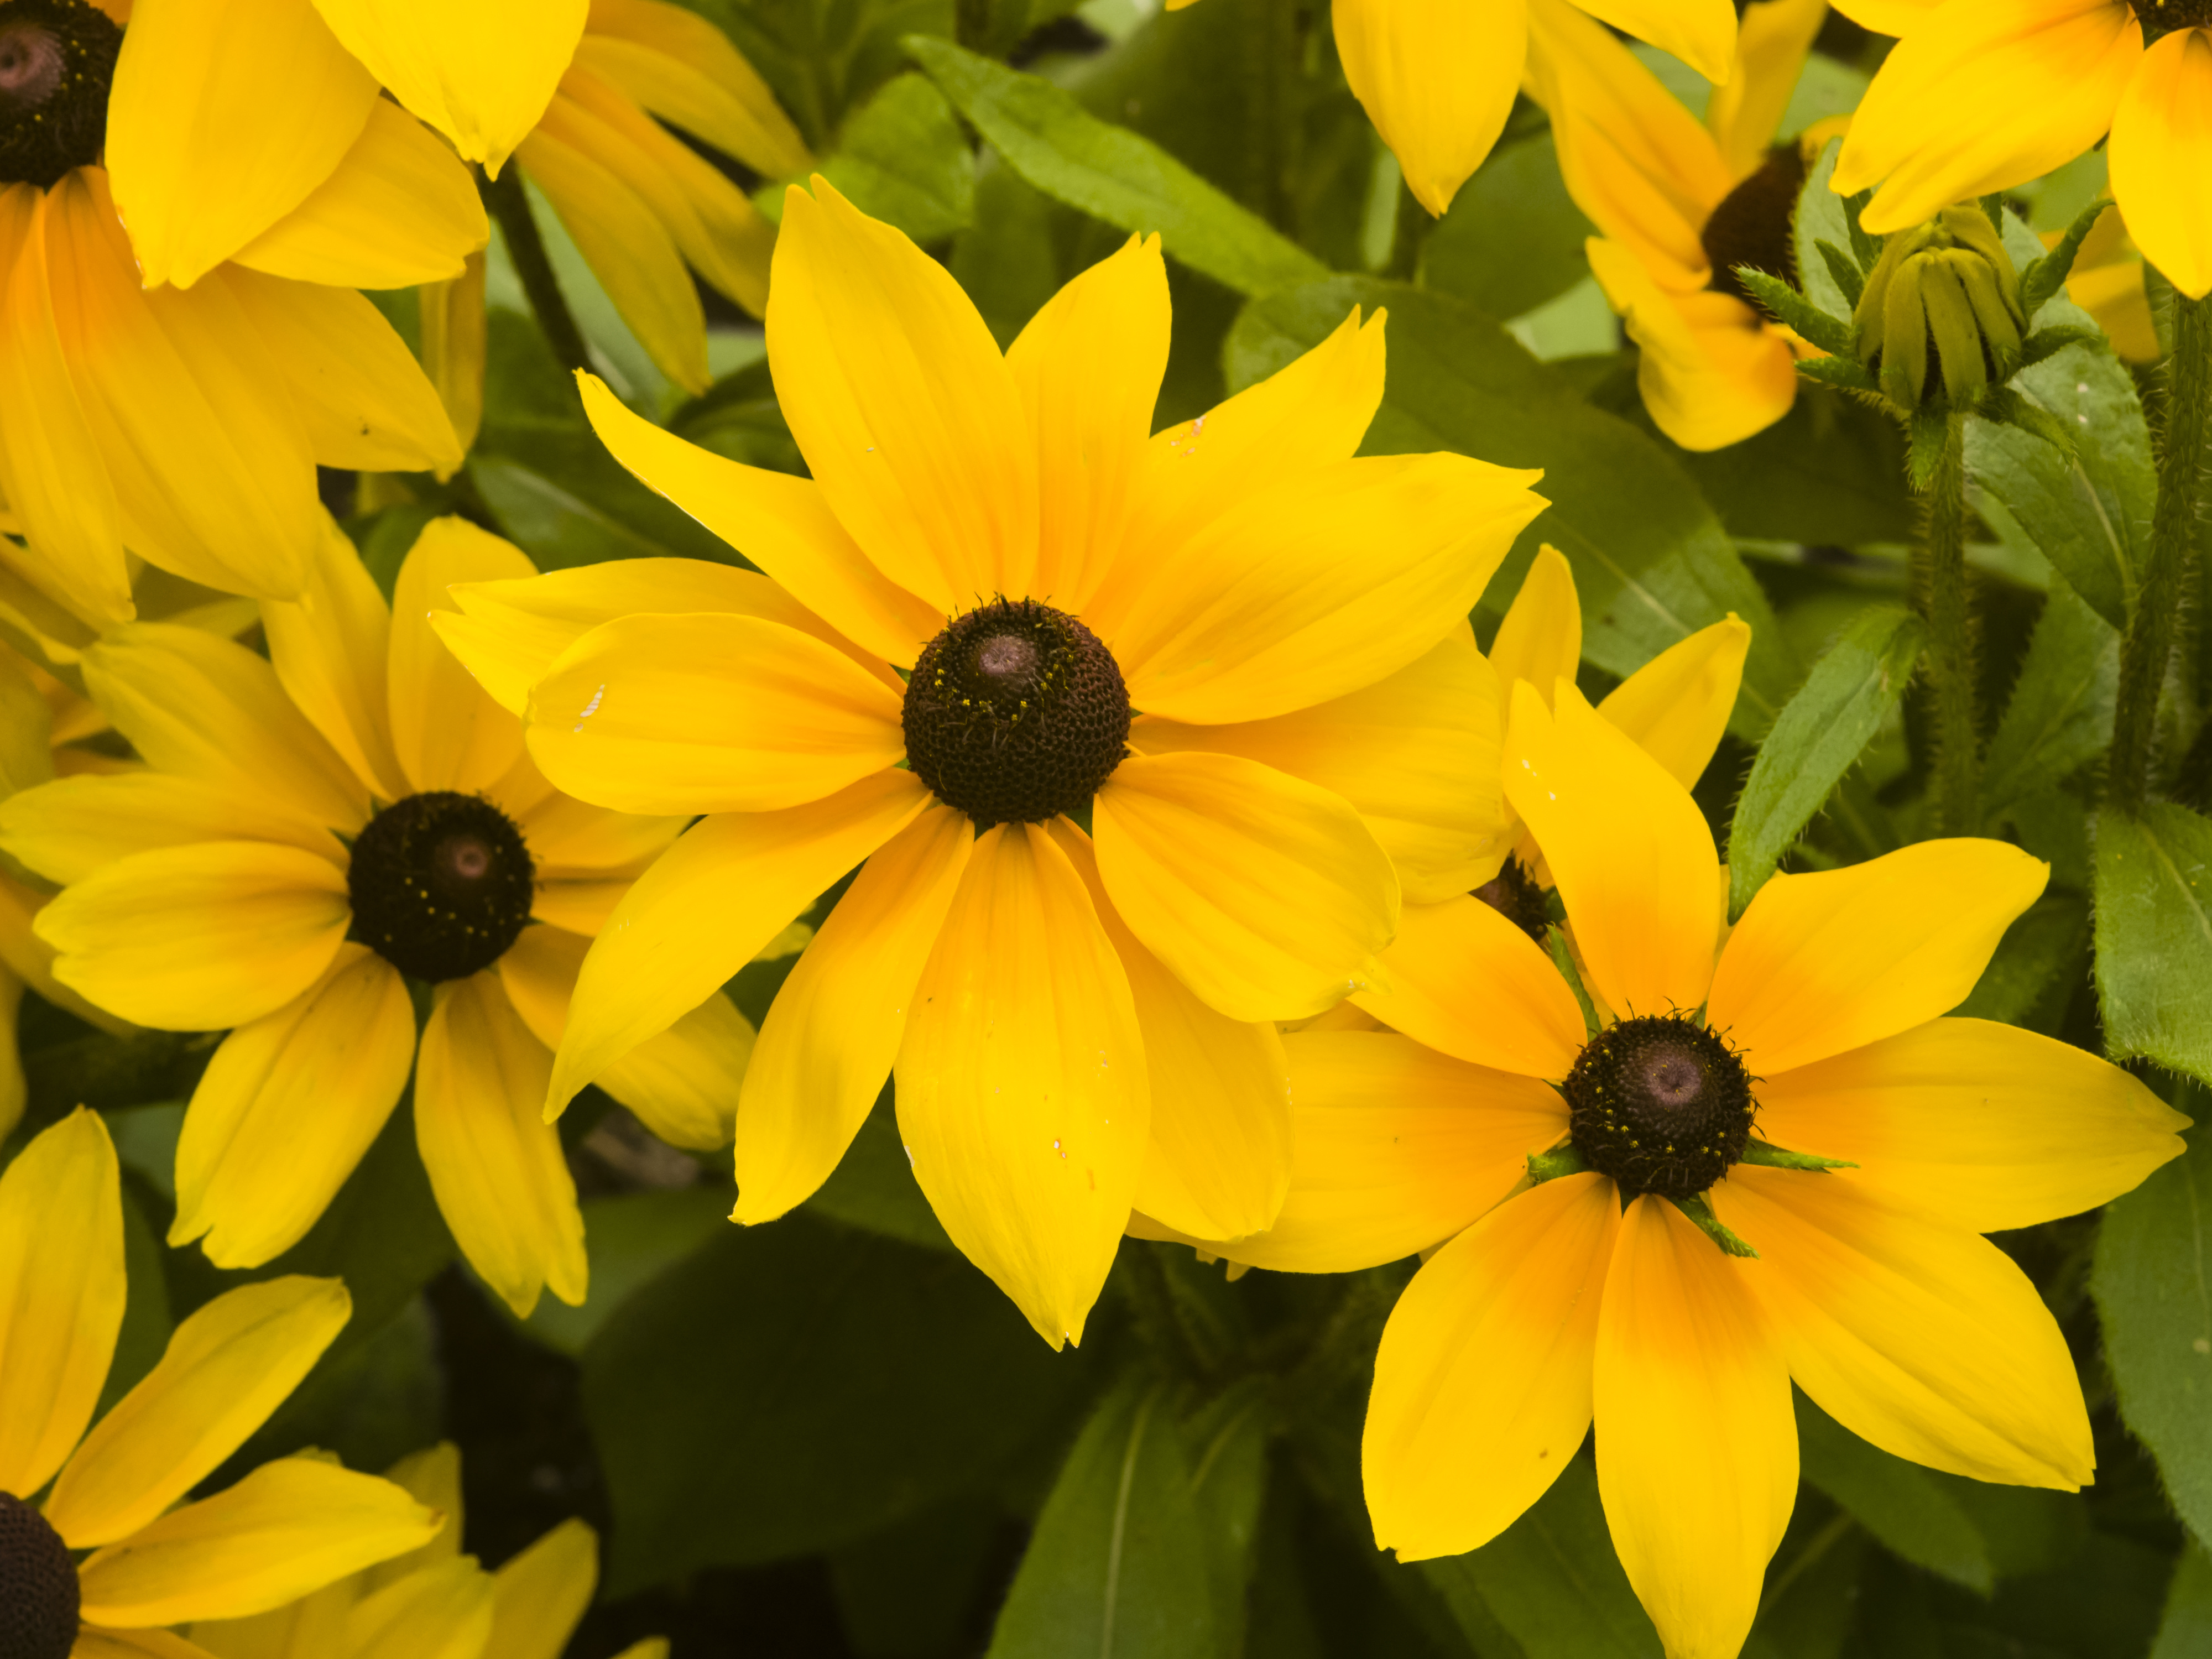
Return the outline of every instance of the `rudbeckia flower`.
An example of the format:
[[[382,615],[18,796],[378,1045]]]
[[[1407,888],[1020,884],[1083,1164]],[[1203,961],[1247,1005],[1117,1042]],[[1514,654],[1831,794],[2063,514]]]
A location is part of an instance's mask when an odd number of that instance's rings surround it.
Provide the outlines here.
[[[1826,8],[1826,0],[1764,0],[1746,10],[1731,72],[1717,88],[1701,124],[1618,39],[1564,0],[1529,0],[1528,86],[1550,113],[1562,172],[1572,198],[1603,233],[1586,243],[1593,273],[1641,349],[1638,383],[1646,408],[1662,432],[1688,450],[1712,450],[1744,440],[1780,419],[1793,405],[1796,380],[1791,337],[1753,305],[1733,270],[1746,264],[1785,277],[1795,273],[1790,227],[1807,168],[1799,145],[1771,143]]]
[[[402,1460],[386,1477],[447,1520],[444,1529],[423,1547],[325,1587],[307,1598],[248,1620],[195,1624],[187,1633],[192,1643],[215,1659],[560,1659],[590,1603],[599,1579],[598,1541],[592,1528],[580,1520],[565,1521],[491,1572],[462,1553],[461,1454],[450,1442]],[[647,1638],[625,1650],[617,1659],[666,1659],[668,1645],[664,1638]]]
[[[29,868],[65,886],[35,919],[60,981],[108,1012],[161,1030],[228,1030],[190,1102],[178,1150],[175,1245],[200,1240],[217,1266],[244,1268],[268,1261],[306,1234],[381,1128],[413,1072],[416,1142],[447,1222],[477,1273],[522,1315],[548,1284],[562,1300],[581,1302],[586,1274],[582,1224],[556,1133],[542,1118],[549,1070],[589,936],[683,822],[599,811],[560,795],[527,759],[519,724],[482,696],[433,635],[428,618],[450,580],[530,574],[521,552],[455,520],[427,529],[398,574],[395,616],[333,528],[303,604],[264,605],[270,658],[185,627],[134,623],[87,649],[82,660],[91,696],[149,764],[138,773],[58,780],[0,804],[0,843]],[[700,1148],[720,1145],[752,1031],[735,1007],[713,989],[672,1016],[672,1030],[600,1081],[665,1139]],[[430,1010],[419,1040],[410,981],[424,984]]]
[[[385,470],[451,469],[461,453],[434,391],[399,337],[354,287],[393,287],[453,276],[489,233],[471,179],[441,143],[388,100],[305,0],[258,6],[249,21],[222,0],[7,1],[0,16],[0,495],[30,550],[0,543],[0,559],[88,622],[104,625],[133,615],[124,550],[217,590],[296,598],[319,533],[315,465]]]
[[[1863,228],[1878,234],[1908,228],[1960,199],[2009,188],[2063,165],[2106,137],[2111,189],[2138,247],[2177,289],[2195,300],[2212,291],[2212,145],[2202,112],[2212,104],[2212,14],[2199,4],[2123,0],[1839,0],[1840,9],[1869,28],[1902,36],[1871,84],[1836,165],[1833,188],[1847,195],[1880,185],[1861,217]]]
[[[191,1491],[228,1459],[297,1387],[350,1316],[350,1297],[341,1280],[289,1276],[228,1291],[179,1324],[159,1364],[94,1423],[120,1329],[127,1291],[118,1162],[102,1121],[82,1109],[36,1137],[0,1176],[0,1637],[12,1659],[194,1659],[200,1650],[162,1631],[183,1622],[257,1614],[432,1540],[445,1518],[391,1482],[305,1457],[266,1462],[222,1492],[191,1501]]]
[[[1440,216],[1496,143],[1521,89],[1526,59],[1539,26],[1534,0],[1477,4],[1469,0],[1334,0],[1333,20],[1337,51],[1352,89],[1399,161],[1407,188],[1431,214]],[[1716,83],[1727,79],[1736,30],[1735,10],[1729,0],[1587,0],[1581,11],[1670,52]],[[1171,11],[1195,0],[1167,0]]]
[[[1744,1641],[1798,1486],[1792,1382],[1842,1425],[1895,1455],[1982,1480],[2074,1490],[2093,1478],[2091,1432],[2067,1344],[2030,1280],[1982,1233],[2024,1227],[2102,1204],[2180,1152],[2183,1119],[2124,1071],[2083,1051],[2010,1026],[1943,1015],[1968,994],[2008,924],[2041,893],[2047,867],[2015,848],[1982,839],[1928,841],[1850,868],[1770,879],[1731,931],[1723,925],[1725,882],[1705,818],[1680,782],[1560,680],[1550,710],[1527,684],[1516,687],[1505,750],[1508,794],[1545,849],[1572,929],[1593,1016],[1540,948],[1487,906],[1462,907],[1447,938],[1391,966],[1399,995],[1368,1004],[1395,1030],[1291,1037],[1299,1169],[1273,1234],[1214,1248],[1232,1259],[1310,1272],[1358,1269],[1435,1248],[1395,1307],[1381,1341],[1362,1454],[1376,1542],[1410,1560],[1470,1551],[1501,1533],[1547,1488],[1596,1422],[1598,1481],[1615,1548],[1673,1659],[1729,1659]]]
[[[715,458],[638,419],[587,378],[586,410],[617,459],[744,553],[767,577],[693,562],[648,580],[624,563],[459,589],[440,631],[500,701],[528,713],[531,755],[568,793],[626,811],[707,813],[619,904],[585,963],[551,1082],[555,1105],[683,1012],[855,865],[862,866],[770,1009],[738,1108],[737,1219],[765,1222],[804,1200],[830,1174],[890,1073],[915,1176],[955,1242],[1008,1291],[1048,1342],[1078,1339],[1134,1201],[1208,1237],[1252,1232],[1271,1221],[1287,1170],[1288,1108],[1273,1019],[1313,1014],[1343,998],[1395,930],[1401,891],[1462,891],[1495,832],[1493,707],[1463,618],[1516,533],[1542,507],[1527,474],[1449,454],[1352,458],[1382,392],[1382,321],[1352,319],[1315,351],[1198,420],[1151,435],[1170,327],[1158,241],[1133,241],[1063,289],[1005,354],[945,268],[819,181],[787,197],[767,337],[779,400],[813,475],[800,480]]]

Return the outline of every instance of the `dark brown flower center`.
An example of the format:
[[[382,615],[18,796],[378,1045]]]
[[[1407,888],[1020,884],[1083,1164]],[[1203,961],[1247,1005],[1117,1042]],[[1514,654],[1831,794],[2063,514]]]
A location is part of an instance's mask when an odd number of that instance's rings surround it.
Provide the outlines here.
[[[1496,878],[1473,890],[1473,896],[1500,912],[1540,946],[1547,945],[1549,921],[1545,890],[1516,857],[1509,855]]]
[[[0,1492],[0,1659],[69,1659],[79,1631],[80,1589],[76,1569],[67,1546],[39,1511],[9,1494]]]
[[[1633,1194],[1650,1193],[1684,1200],[1705,1191],[1741,1158],[1756,1108],[1742,1060],[1720,1037],[1692,1016],[1655,1016],[1625,1020],[1601,1031],[1586,1045],[1561,1088],[1570,1108],[1571,1139],[1590,1164]]]
[[[1796,285],[1798,276],[1791,228],[1798,197],[1808,172],[1799,145],[1792,143],[1773,146],[1761,167],[1741,180],[1716,208],[1701,231],[1700,241],[1713,270],[1708,287],[1754,305],[1758,304],[1735,273],[1738,266],[1749,266]]]
[[[980,829],[1006,822],[1042,822],[1082,807],[1123,758],[1132,716],[1127,690],[1112,654],[1077,618],[1036,601],[1000,599],[955,618],[922,653],[904,696],[902,722],[908,761],[916,775],[947,804],[969,815]]]
[[[513,945],[528,921],[534,896],[535,866],[519,830],[498,808],[480,797],[433,791],[405,798],[376,814],[353,844],[349,875],[354,936],[407,975],[434,982],[465,977],[493,964]]]
[[[2212,0],[2130,0],[2131,8],[2142,27],[2146,46],[2180,28],[2212,27]]]
[[[48,188],[73,168],[98,161],[103,149],[108,97],[123,33],[107,15],[86,0],[0,0],[0,182],[21,182]]]

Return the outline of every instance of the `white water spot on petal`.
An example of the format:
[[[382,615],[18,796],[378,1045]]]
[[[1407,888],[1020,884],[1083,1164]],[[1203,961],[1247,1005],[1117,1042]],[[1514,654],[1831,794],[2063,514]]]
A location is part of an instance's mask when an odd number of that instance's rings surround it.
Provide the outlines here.
[[[597,689],[589,702],[580,713],[577,718],[578,722],[572,729],[574,732],[580,733],[583,728],[581,722],[592,715],[602,703],[606,685],[603,682]]]

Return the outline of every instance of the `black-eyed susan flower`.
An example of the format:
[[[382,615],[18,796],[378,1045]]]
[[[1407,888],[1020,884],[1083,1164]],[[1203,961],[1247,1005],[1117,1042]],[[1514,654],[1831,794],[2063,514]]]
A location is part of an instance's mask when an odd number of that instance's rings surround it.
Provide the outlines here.
[[[1525,474],[1449,454],[1353,459],[1382,389],[1382,320],[1352,320],[1307,356],[1194,422],[1150,434],[1170,337],[1169,293],[1157,241],[1133,241],[1061,290],[1005,355],[945,269],[821,183],[787,196],[767,333],[779,399],[813,474],[805,481],[725,461],[640,421],[587,379],[586,410],[617,459],[732,544],[773,580],[703,563],[648,582],[620,564],[459,589],[440,631],[500,701],[528,712],[531,754],[570,793],[629,811],[706,813],[618,906],[585,963],[552,1080],[556,1105],[715,985],[854,865],[862,866],[772,1006],[749,1073],[737,1123],[738,1219],[765,1222],[805,1198],[830,1171],[893,1070],[902,1129],[919,1181],[951,1236],[1054,1344],[1079,1335],[1134,1200],[1203,1237],[1250,1233],[1271,1221],[1288,1166],[1288,1108],[1273,1019],[1310,1015],[1341,1000],[1395,929],[1401,890],[1462,890],[1496,830],[1482,666],[1463,618],[1515,535],[1542,506]]]
[[[399,337],[354,288],[396,286],[453,276],[489,233],[469,175],[441,143],[380,94],[377,83],[305,3],[260,8],[252,18],[212,0],[7,0],[0,7],[0,494],[28,550],[0,542],[0,559],[79,616],[101,625],[132,616],[125,550],[223,592],[296,598],[319,533],[315,465],[404,471],[458,466],[461,453],[434,391]]]
[[[1377,1543],[1408,1560],[1468,1551],[1499,1534],[1547,1489],[1596,1422],[1598,1480],[1613,1540],[1630,1579],[1674,1659],[1729,1659],[1742,1643],[1798,1488],[1792,1382],[1841,1424],[1895,1455],[1984,1480],[2074,1490],[2094,1474],[2090,1430],[2068,1346],[2029,1279],[1983,1234],[2079,1212],[2126,1190],[2179,1151],[2182,1119],[2130,1074],[2084,1051],[2008,1026],[1943,1016],[1971,990],[2007,926],[2042,891],[2046,867],[2014,847],[1984,840],[1928,841],[1848,869],[1772,878],[1730,931],[1712,836],[1682,785],[1562,681],[1549,711],[1529,685],[1516,686],[1506,746],[1507,793],[1542,845],[1564,900],[1592,1012],[1527,935],[1484,905],[1461,908],[1451,939],[1392,963],[1401,995],[1370,1006],[1395,1030],[1291,1037],[1300,1168],[1274,1234],[1212,1248],[1236,1259],[1311,1272],[1360,1268],[1435,1247],[1384,1330],[1364,1437],[1364,1482]]]
[[[2062,166],[2107,137],[2110,185],[2136,246],[2179,290],[2194,299],[2212,292],[2212,142],[2203,113],[2212,103],[2212,10],[2193,0],[1843,0],[1839,9],[1868,27],[1902,36],[1874,79],[1838,161],[1832,183],[1840,193],[1879,187],[1861,216],[1865,229],[1881,235],[1926,221],[1951,203],[2013,186]]]
[[[0,1176],[0,1640],[10,1659],[184,1659],[198,1651],[161,1631],[188,1621],[255,1615],[431,1541],[445,1518],[392,1483],[307,1457],[269,1462],[213,1496],[190,1497],[294,1391],[350,1316],[350,1297],[341,1280],[289,1276],[231,1290],[180,1322],[157,1366],[94,1422],[121,1327],[126,1292],[120,1172],[103,1122],[83,1109],[35,1137]]]
[[[310,1596],[251,1619],[196,1624],[186,1632],[193,1644],[214,1659],[560,1659],[591,1601],[599,1574],[598,1541],[592,1528],[579,1519],[563,1522],[490,1572],[464,1553],[460,1451],[449,1442],[402,1460],[386,1476],[448,1522],[427,1545],[319,1589]],[[666,1640],[649,1638],[624,1650],[618,1659],[667,1659]]]
[[[635,874],[675,837],[682,820],[606,812],[560,795],[524,755],[520,724],[483,696],[432,635],[428,618],[451,580],[529,574],[520,551],[456,520],[428,528],[400,569],[395,616],[333,528],[303,603],[264,605],[270,657],[184,627],[134,623],[83,653],[90,695],[149,764],[133,774],[59,780],[0,804],[0,839],[16,859],[65,889],[36,918],[58,980],[100,1007],[157,1029],[228,1031],[190,1102],[177,1153],[175,1244],[198,1240],[220,1267],[267,1262],[307,1232],[378,1133],[413,1073],[416,1139],[448,1225],[477,1272],[520,1313],[548,1286],[572,1304],[586,1293],[583,1228],[556,1133],[541,1117],[552,1055],[586,945]],[[752,1030],[732,1004],[703,994],[665,1036],[599,1080],[658,1133],[681,1146],[722,1145]],[[430,1011],[418,1042],[410,981],[427,986]]]
[[[1784,276],[1794,273],[1790,226],[1807,169],[1799,144],[1771,143],[1789,97],[1826,9],[1826,0],[1761,0],[1746,10],[1732,64],[1700,122],[1608,30],[1563,0],[1529,0],[1528,87],[1550,113],[1562,172],[1572,198],[1603,233],[1586,243],[1593,273],[1640,349],[1638,389],[1655,423],[1684,448],[1708,451],[1744,440],[1782,418],[1795,402],[1796,378],[1791,337],[1755,307],[1734,273],[1743,264]]]

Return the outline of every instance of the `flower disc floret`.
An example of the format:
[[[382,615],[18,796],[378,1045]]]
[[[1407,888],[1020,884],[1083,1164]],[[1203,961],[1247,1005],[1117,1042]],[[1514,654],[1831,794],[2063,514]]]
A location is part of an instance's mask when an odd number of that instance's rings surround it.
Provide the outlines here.
[[[1077,618],[1033,599],[1000,599],[957,617],[922,652],[908,683],[902,711],[907,756],[916,776],[941,799],[987,829],[1001,822],[1044,822],[1081,807],[1119,765],[1125,753],[1132,709],[1121,671],[1105,646]]]
[[[1629,1192],[1684,1200],[1705,1191],[1741,1158],[1755,1111],[1748,1075],[1741,1059],[1723,1040],[1692,1016],[1669,1015],[1633,1018],[1602,1030],[1584,1047],[1561,1088],[1569,1105],[1571,1139],[1589,1164]]]
[[[12,0],[0,14],[0,181],[50,187],[75,167],[97,162],[104,148],[109,93],[122,40],[121,28],[89,0]]]
[[[499,808],[478,796],[440,790],[409,796],[375,815],[354,843],[347,882],[354,915],[354,934],[407,975],[434,982],[465,978],[494,963],[514,945],[529,918],[534,896],[535,866],[520,830]]]
[[[80,1585],[73,1559],[64,1542],[38,1510],[9,1494],[0,1492],[0,1659],[69,1659],[79,1630]]]

